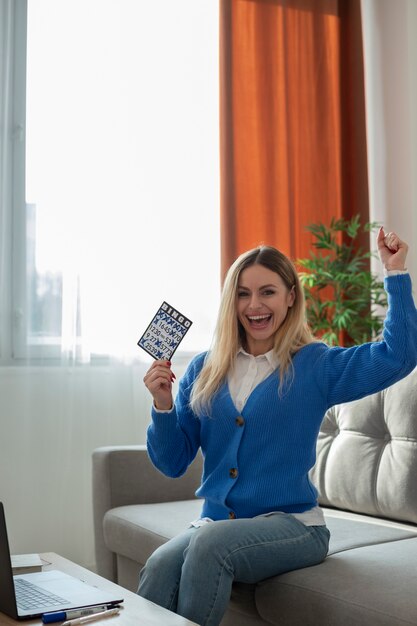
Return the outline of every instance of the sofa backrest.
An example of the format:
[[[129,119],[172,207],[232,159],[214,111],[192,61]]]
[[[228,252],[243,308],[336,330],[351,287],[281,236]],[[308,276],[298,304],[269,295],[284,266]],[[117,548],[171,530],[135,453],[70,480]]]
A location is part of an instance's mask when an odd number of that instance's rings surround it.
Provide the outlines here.
[[[354,402],[338,405],[327,412],[321,426],[317,448],[317,460],[310,476],[319,491],[320,505],[397,520],[417,523],[417,368],[403,380],[383,391]]]

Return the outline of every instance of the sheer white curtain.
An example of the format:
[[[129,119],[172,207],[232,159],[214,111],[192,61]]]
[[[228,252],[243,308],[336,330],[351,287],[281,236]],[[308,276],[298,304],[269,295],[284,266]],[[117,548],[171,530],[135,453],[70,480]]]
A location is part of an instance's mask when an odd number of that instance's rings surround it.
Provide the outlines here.
[[[417,281],[417,252],[415,243],[417,239],[417,81],[417,2],[413,0],[362,0],[362,10],[365,68],[368,160],[371,220],[382,222],[390,230],[396,230],[409,244],[408,267],[415,285]],[[380,270],[379,264],[375,263],[375,272]]]
[[[36,286],[30,292],[28,320],[36,319],[37,312],[48,297],[50,304],[35,327],[33,341],[50,343],[61,322],[61,356],[87,363],[93,355],[126,358],[140,357],[136,342],[164,299],[195,322],[180,348],[189,352],[206,348],[210,341],[219,297],[218,98],[217,8],[212,0],[190,0],[151,2],[128,0],[28,0],[26,194],[35,233],[34,256]],[[48,311],[58,319],[47,320]],[[62,306],[61,320],[55,308]]]

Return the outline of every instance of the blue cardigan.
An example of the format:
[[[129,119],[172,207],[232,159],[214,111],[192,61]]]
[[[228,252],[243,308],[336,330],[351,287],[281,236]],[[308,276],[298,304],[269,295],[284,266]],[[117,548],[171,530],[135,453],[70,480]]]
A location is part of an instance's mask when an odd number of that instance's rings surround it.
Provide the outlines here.
[[[299,350],[293,357],[294,377],[281,396],[278,392],[279,370],[275,371],[253,390],[241,413],[234,407],[226,381],[213,399],[210,413],[197,417],[189,408],[189,398],[193,383],[204,363],[206,352],[193,359],[180,383],[174,409],[168,413],[152,412],[152,422],[148,429],[148,453],[155,466],[167,476],[177,477],[183,474],[201,446],[204,459],[204,468],[201,484],[195,495],[204,499],[201,515],[217,520],[233,517],[241,518],[252,517],[274,511],[301,513],[317,505],[317,491],[310,481],[308,474],[315,462],[317,436],[325,411],[333,405],[354,400],[384,389],[407,375],[417,365],[417,314],[412,295],[410,278],[407,274],[385,278],[389,306],[384,327],[384,340],[349,348],[329,347],[322,342],[312,343]]]

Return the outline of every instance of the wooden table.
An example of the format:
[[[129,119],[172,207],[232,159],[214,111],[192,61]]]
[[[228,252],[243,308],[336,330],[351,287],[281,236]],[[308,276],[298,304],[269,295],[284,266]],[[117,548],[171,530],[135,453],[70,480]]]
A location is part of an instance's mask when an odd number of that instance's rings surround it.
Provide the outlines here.
[[[45,553],[40,555],[42,559],[48,563],[43,569],[57,569],[65,572],[103,590],[115,590],[117,595],[124,598],[119,616],[103,618],[91,622],[91,626],[196,626],[196,624],[153,603],[80,566],[54,553]],[[18,622],[0,612],[0,626],[9,626],[18,624],[36,625],[43,626],[41,619],[27,620]],[[61,626],[58,621],[57,626]]]

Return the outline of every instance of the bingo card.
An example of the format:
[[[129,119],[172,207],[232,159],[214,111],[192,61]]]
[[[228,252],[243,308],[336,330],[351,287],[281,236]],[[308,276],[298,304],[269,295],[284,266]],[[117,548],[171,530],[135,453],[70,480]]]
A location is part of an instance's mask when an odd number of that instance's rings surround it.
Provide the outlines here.
[[[164,301],[144,333],[137,343],[143,349],[156,359],[165,359],[170,360],[175,351],[192,324],[190,320],[174,308]]]

